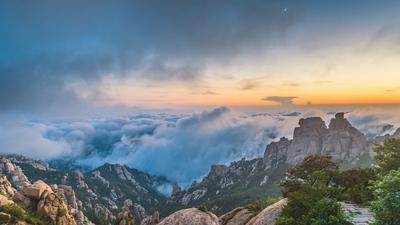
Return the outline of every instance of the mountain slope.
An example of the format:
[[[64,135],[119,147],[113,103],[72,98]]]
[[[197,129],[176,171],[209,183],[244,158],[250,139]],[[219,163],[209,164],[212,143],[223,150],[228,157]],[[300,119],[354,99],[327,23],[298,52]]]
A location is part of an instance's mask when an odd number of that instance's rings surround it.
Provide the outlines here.
[[[107,164],[88,172],[84,173],[77,171],[71,173],[54,170],[45,170],[33,167],[29,161],[18,161],[17,164],[22,168],[21,172],[32,181],[41,179],[50,184],[60,184],[72,187],[78,200],[78,204],[82,205],[82,210],[87,217],[96,224],[109,224],[117,218],[118,213],[123,210],[130,211],[140,222],[146,215],[146,210],[150,211],[154,211],[160,207],[160,203],[165,202],[165,196],[157,191],[157,187],[162,185],[170,183],[165,177],[153,176],[135,169],[132,169],[122,165],[114,164]]]
[[[220,165],[213,165],[209,173],[201,182],[192,184],[190,188],[186,190],[180,190],[176,186],[172,196],[168,199],[167,204],[171,208],[198,206],[204,204],[214,212],[219,214],[224,213],[238,206],[247,204],[259,199],[265,198],[279,194],[279,187],[280,181],[284,178],[287,168],[300,162],[308,155],[315,154],[327,154],[332,155],[333,159],[349,166],[358,166],[365,161],[370,162],[372,151],[373,141],[367,140],[366,136],[351,125],[348,120],[344,118],[344,113],[337,113],[330,123],[328,128],[320,117],[313,117],[299,120],[299,127],[295,128],[292,140],[282,137],[279,141],[270,143],[266,148],[263,158],[259,158],[251,160],[242,160],[232,163],[228,166]]]

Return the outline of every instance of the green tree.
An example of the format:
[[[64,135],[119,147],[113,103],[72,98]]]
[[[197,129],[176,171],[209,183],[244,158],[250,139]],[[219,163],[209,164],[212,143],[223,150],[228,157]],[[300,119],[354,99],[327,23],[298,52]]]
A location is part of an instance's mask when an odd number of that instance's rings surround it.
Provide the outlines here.
[[[345,220],[345,217],[340,205],[335,198],[337,194],[338,189],[335,181],[338,175],[338,166],[332,160],[330,156],[313,155],[305,158],[302,163],[292,168],[288,171],[286,180],[282,183],[283,193],[289,200],[287,205],[283,210],[281,215],[276,222],[277,225],[345,225],[352,224]]]
[[[373,169],[369,168],[354,168],[350,169],[340,170],[335,180],[336,185],[338,186],[339,192],[338,198],[341,200],[350,201],[358,204],[362,204],[366,205],[369,201],[373,200],[373,192],[370,187],[369,189],[370,181],[375,179],[375,174]]]
[[[331,197],[329,196],[334,195],[335,189],[334,190],[335,183],[334,181],[338,174],[338,167],[332,160],[331,156],[312,155],[306,157],[300,164],[288,170],[287,175],[287,179],[282,183],[283,193],[286,197],[288,193],[298,191],[301,186],[308,186],[316,191],[320,192],[322,194],[326,197]]]
[[[400,223],[400,170],[391,170],[387,175],[383,176],[374,183],[374,190],[375,200],[371,203],[372,207],[371,208],[375,215],[376,225],[399,225]]]
[[[347,221],[345,217],[344,213],[340,205],[337,201],[332,199],[325,198],[318,201],[311,210],[308,216],[310,221],[310,225],[351,225],[352,223]]]
[[[383,144],[375,147],[374,150],[376,152],[376,156],[374,157],[375,161],[376,167],[379,173],[385,174],[392,170],[396,170],[400,169],[400,138],[386,138]]]

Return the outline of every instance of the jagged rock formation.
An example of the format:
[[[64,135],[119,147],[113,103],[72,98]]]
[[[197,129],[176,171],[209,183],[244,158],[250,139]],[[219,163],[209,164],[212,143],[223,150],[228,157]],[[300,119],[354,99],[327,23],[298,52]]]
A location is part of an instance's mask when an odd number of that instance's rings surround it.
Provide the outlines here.
[[[21,174],[25,173],[31,181],[42,179],[46,182],[52,184],[52,189],[59,195],[66,200],[69,210],[78,224],[90,224],[91,221],[96,224],[114,224],[118,218],[118,214],[122,211],[126,211],[132,214],[138,223],[147,216],[146,208],[151,212],[156,210],[159,205],[164,201],[165,197],[155,189],[160,185],[170,182],[162,177],[152,176],[143,172],[120,165],[106,164],[92,171],[83,173],[79,170],[70,173],[56,170],[49,168],[46,171],[41,168],[37,168],[30,164],[31,160],[24,159],[16,162],[19,165]]]
[[[0,177],[0,194],[4,196],[8,196],[10,197],[14,196],[14,195],[16,191],[12,186],[11,184],[8,180],[6,176],[2,175]]]
[[[182,224],[187,225],[219,225],[219,220],[217,216],[210,212],[204,212],[196,208],[190,208],[188,209],[184,209],[176,212],[167,217],[161,221],[158,225],[178,225]]]
[[[275,195],[279,194],[279,185],[281,180],[284,175],[288,164],[282,163],[272,167],[261,158],[258,159],[250,160],[243,159],[232,163],[228,166],[220,165],[213,166],[208,175],[200,182],[194,182],[187,190],[175,191],[169,199],[167,203],[167,209],[176,209],[182,207],[190,207],[205,204],[213,213],[222,214],[230,210],[235,207],[253,202],[258,199],[265,198],[267,193],[271,195]],[[175,190],[181,190],[177,188]]]
[[[400,128],[399,128],[394,132],[393,136],[400,137]]]
[[[28,179],[22,171],[20,167],[18,166],[17,166],[8,159],[4,158],[0,158],[0,174],[4,175],[17,190],[23,190],[24,187],[27,186],[31,184]]]
[[[168,200],[169,207],[177,209],[181,207],[188,207],[206,204],[209,209],[216,213],[224,213],[235,207],[249,203],[258,199],[273,195],[279,193],[279,185],[281,180],[284,176],[287,168],[302,161],[305,156],[312,154],[329,154],[336,160],[356,166],[360,158],[370,158],[373,145],[371,141],[367,140],[366,136],[351,125],[344,117],[344,113],[337,113],[330,123],[328,128],[320,117],[313,117],[299,120],[299,127],[295,128],[292,141],[283,136],[279,141],[270,143],[266,148],[263,158],[248,160],[242,160],[232,163],[228,166],[222,165],[213,165],[208,175],[199,183],[194,183],[186,190],[182,190],[178,187],[174,186],[172,195]]]
[[[289,199],[285,198],[272,205],[269,206],[263,210],[256,216],[249,221],[246,225],[274,225],[275,223],[276,218],[282,213],[282,209],[287,205],[288,200]]]
[[[119,212],[117,219],[116,225],[134,225],[135,223],[135,219],[133,215],[128,211],[124,211],[120,213]]]
[[[8,185],[10,185],[6,176],[3,175],[2,190],[10,189],[7,194],[5,190],[0,196],[0,205],[6,207],[10,208],[14,207],[16,209],[10,209],[10,212],[15,212],[19,211],[19,219],[26,218],[20,214],[30,214],[23,209],[28,209],[34,214],[40,214],[49,224],[66,225],[76,225],[76,222],[65,203],[57,194],[53,192],[52,188],[42,181],[41,180],[37,181],[32,185],[25,186],[22,191],[15,192],[17,191]],[[7,214],[6,212],[2,212],[2,221],[15,220],[17,215]],[[8,162],[9,166],[13,163]],[[8,195],[3,195],[4,192]],[[12,200],[8,198],[14,198]],[[20,223],[24,223],[22,220]]]
[[[305,156],[313,154],[327,154],[332,156],[336,160],[352,162],[358,160],[360,157],[371,154],[372,146],[372,142],[368,141],[366,136],[351,125],[344,117],[344,113],[337,113],[330,123],[328,128],[320,117],[314,117],[300,120],[299,123],[300,126],[295,128],[293,138],[290,142],[287,138],[282,138],[277,142],[273,142],[269,145],[267,147],[264,160],[268,162],[283,161],[286,155],[286,162],[291,165],[301,162]]]
[[[159,186],[170,182],[164,178],[152,175],[121,165],[106,164],[89,172],[76,171],[72,172],[55,170],[50,168],[47,163],[13,155],[10,159],[0,158],[0,173],[9,183],[0,184],[0,193],[13,198],[17,203],[28,207],[38,201],[38,196],[52,191],[63,200],[70,214],[79,225],[88,224],[92,221],[96,224],[113,224],[120,221],[123,214],[132,216],[144,225],[157,224],[160,217],[157,212],[151,216],[147,216],[148,212],[160,211],[161,216],[165,216],[178,209],[189,207],[195,207],[204,204],[213,212],[221,215],[238,206],[247,204],[256,200],[279,194],[279,185],[288,167],[299,162],[306,156],[310,154],[331,154],[334,159],[346,162],[357,163],[360,157],[369,157],[372,144],[367,137],[351,125],[344,117],[344,113],[338,113],[330,122],[328,128],[320,117],[307,118],[299,120],[299,127],[295,128],[292,140],[283,137],[267,146],[263,157],[250,160],[243,159],[227,165],[213,165],[208,175],[199,182],[193,182],[189,189],[183,190],[177,184],[173,184],[172,196],[167,199],[155,189]],[[225,224],[241,224],[252,217],[252,213],[247,209],[242,209],[234,214],[231,222]],[[51,185],[50,191],[42,187],[37,190],[31,189],[25,193],[25,187],[32,187],[30,183],[40,179]],[[400,128],[393,135],[400,135]]]

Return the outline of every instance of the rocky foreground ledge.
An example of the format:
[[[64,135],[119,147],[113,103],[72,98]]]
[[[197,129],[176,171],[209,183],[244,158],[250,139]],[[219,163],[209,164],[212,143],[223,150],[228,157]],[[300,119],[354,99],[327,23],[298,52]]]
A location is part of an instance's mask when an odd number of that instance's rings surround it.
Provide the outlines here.
[[[215,215],[208,211],[195,208],[192,208],[180,210],[163,219],[163,220],[157,224],[153,217],[149,217],[142,221],[141,225],[275,225],[275,220],[281,213],[283,208],[287,204],[288,200],[286,198],[281,200],[276,203],[269,206],[258,213],[251,208],[243,207],[235,209],[219,218]]]

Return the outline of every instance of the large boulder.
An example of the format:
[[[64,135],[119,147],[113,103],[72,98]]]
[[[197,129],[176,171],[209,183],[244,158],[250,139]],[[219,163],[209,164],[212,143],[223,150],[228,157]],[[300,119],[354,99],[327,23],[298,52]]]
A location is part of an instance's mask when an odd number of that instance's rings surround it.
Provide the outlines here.
[[[196,208],[190,208],[188,209],[184,209],[176,212],[167,217],[161,221],[158,225],[219,225],[219,220],[217,216],[210,212],[205,212],[200,210]]]
[[[46,197],[43,195],[46,195],[50,193],[53,193],[53,191],[51,188],[51,187],[41,180],[38,180],[32,185],[24,187],[23,192],[24,195],[28,197],[37,200],[41,200],[39,199]]]
[[[0,194],[11,197],[14,196],[14,195],[16,191],[12,186],[10,182],[8,180],[6,176],[0,176]]]
[[[256,216],[249,221],[246,225],[275,225],[275,221],[278,216],[282,213],[282,209],[287,205],[288,199],[286,198],[281,200],[276,203],[269,206],[263,210]]]
[[[9,159],[5,158],[0,158],[0,174],[5,175],[13,186],[14,187],[18,190],[20,191],[21,190],[26,186],[30,185],[30,183],[28,179],[23,172],[21,168],[10,161]]]
[[[37,205],[37,210],[44,215],[52,222],[58,225],[76,225],[76,221],[70,213],[67,206],[63,201],[57,194],[53,193],[49,193],[48,195],[41,199],[39,201]]]
[[[0,206],[8,205],[13,204],[15,203],[13,201],[8,199],[6,196],[2,195],[0,195]]]
[[[257,212],[253,210],[243,207],[239,207],[241,208],[237,208],[227,213],[220,217],[220,221],[221,225],[246,225],[248,221],[256,215],[257,215]]]

